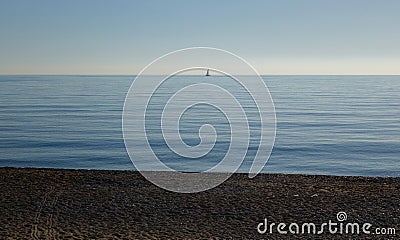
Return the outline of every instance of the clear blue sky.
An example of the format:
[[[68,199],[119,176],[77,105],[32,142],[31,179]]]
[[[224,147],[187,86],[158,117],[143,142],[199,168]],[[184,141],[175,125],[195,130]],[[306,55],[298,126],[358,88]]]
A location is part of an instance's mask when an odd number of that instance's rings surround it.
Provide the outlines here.
[[[1,0],[0,5],[0,74],[132,74],[136,73],[155,58],[170,51],[193,46],[207,46],[221,48],[235,53],[246,59],[264,74],[400,74],[400,0],[321,0],[229,1],[173,1],[87,0]]]

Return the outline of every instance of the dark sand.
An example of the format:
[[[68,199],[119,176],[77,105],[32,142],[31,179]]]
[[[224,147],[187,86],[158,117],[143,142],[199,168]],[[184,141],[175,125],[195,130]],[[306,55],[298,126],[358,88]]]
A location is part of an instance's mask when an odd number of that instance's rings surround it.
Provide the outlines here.
[[[335,215],[340,211],[346,211],[348,218],[345,222],[370,223],[375,227],[392,227],[396,229],[396,235],[379,236],[383,239],[400,239],[400,178],[377,178],[262,174],[251,180],[245,174],[236,174],[223,184],[216,188],[205,192],[192,194],[180,194],[166,191],[151,184],[138,173],[129,171],[102,171],[0,168],[0,239],[259,239],[309,239],[313,238],[326,239],[379,239],[376,235],[355,235],[325,234],[318,236],[307,234],[291,235],[281,235],[277,233],[260,235],[257,231],[257,226],[265,217],[270,222],[300,223],[311,222],[318,224],[332,220],[338,222]]]

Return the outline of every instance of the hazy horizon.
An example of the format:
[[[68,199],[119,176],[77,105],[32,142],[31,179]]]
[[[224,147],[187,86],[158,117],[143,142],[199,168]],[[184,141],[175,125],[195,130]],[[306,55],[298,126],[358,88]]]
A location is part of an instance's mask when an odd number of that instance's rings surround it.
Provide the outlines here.
[[[68,74],[60,73],[55,74],[39,73],[33,73],[35,74],[27,73],[20,74],[18,73],[8,74],[4,73],[0,73],[0,76],[138,76],[138,74],[128,74],[120,73],[122,74],[114,73],[89,73],[85,74],[75,73],[66,73]],[[400,76],[400,74],[268,74],[260,73],[260,76]],[[184,74],[180,76],[201,76],[203,75],[197,74]],[[152,74],[150,75],[142,75],[145,76],[162,76],[162,74]],[[237,74],[237,76],[242,76],[240,75],[242,74]],[[249,75],[241,75],[243,76],[247,76]]]

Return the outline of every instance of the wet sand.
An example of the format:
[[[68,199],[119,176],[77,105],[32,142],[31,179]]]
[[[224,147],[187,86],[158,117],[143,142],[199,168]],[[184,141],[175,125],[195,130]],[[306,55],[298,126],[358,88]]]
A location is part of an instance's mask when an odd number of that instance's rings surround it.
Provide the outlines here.
[[[271,174],[262,174],[250,180],[245,174],[236,174],[223,184],[205,192],[190,194],[181,194],[166,191],[155,186],[146,180],[137,172],[124,171],[70,170],[42,169],[0,168],[0,239],[286,239],[400,239],[400,178],[343,177]],[[269,223],[298,223],[311,222],[318,224],[331,220],[338,222],[336,214],[341,211],[346,212],[348,218],[343,222],[371,223],[373,228],[396,228],[396,234],[380,236],[363,234],[359,235],[331,234],[326,230],[322,235],[302,234],[279,234],[276,229],[271,233],[260,234],[257,230],[258,224],[267,218]]]

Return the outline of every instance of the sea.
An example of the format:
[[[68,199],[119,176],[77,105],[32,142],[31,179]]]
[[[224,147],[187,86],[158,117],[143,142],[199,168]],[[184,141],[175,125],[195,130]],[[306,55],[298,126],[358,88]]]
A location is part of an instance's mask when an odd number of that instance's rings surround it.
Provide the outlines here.
[[[270,91],[276,114],[276,133],[275,142],[268,161],[262,171],[264,173],[309,174],[326,175],[387,176],[396,177],[400,176],[400,76],[304,76],[274,76],[261,76]],[[116,75],[0,75],[0,167],[13,167],[136,170],[125,148],[122,126],[122,116],[125,98],[136,76]],[[149,143],[154,152],[170,167],[179,171],[202,171],[217,164],[225,155],[230,146],[229,123],[224,115],[206,106],[200,106],[183,117],[178,129],[189,146],[199,144],[199,128],[204,124],[214,125],[217,133],[217,142],[209,156],[187,159],[176,156],[166,144],[163,135],[159,133],[160,116],[146,115],[149,139],[141,141],[145,149]],[[197,82],[202,76],[179,76],[161,89],[166,100],[185,84]],[[251,101],[244,101],[249,95],[237,93],[243,89],[237,89],[229,83],[229,79],[213,77],[207,79],[221,85],[235,96],[245,109],[255,109]],[[247,172],[257,151],[257,145],[249,144],[249,152],[237,172]],[[165,101],[152,101],[152,109],[162,109],[165,105]],[[192,91],[193,99],[205,93]],[[260,152],[261,156],[268,157],[268,152]],[[253,124],[253,130],[257,132],[257,124]]]

